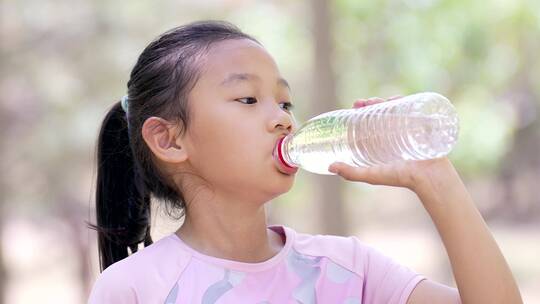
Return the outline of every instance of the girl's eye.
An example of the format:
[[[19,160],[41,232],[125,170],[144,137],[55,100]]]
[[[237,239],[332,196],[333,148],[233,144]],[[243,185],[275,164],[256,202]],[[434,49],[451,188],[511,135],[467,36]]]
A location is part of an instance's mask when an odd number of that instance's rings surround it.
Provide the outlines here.
[[[244,100],[246,101],[241,103],[244,103],[249,104],[253,104],[257,102],[257,99],[253,97],[247,97],[243,98],[235,99],[241,101]]]
[[[291,111],[294,109],[294,105],[292,103],[288,102],[283,102],[282,104],[286,106],[286,109],[284,110]]]
[[[258,102],[256,98],[252,97],[246,97],[237,99],[236,100],[246,104],[253,104]],[[284,105],[284,109],[287,111],[291,111],[294,109],[294,105],[292,103],[288,102],[283,102],[282,105]]]

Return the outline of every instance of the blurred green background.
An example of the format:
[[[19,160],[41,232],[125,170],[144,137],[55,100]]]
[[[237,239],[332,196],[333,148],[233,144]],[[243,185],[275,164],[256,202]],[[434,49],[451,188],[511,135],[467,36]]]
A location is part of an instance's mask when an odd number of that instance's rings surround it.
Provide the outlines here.
[[[540,197],[538,190],[540,175],[540,81],[540,1],[512,0],[476,1],[398,0],[376,1],[345,0],[333,1],[265,1],[235,0],[163,1],[1,0],[0,5],[0,154],[0,303],[84,303],[98,272],[95,232],[86,228],[85,221],[94,221],[93,198],[95,183],[94,153],[99,124],[110,106],[125,94],[130,71],[141,51],[157,35],[180,24],[201,19],[221,19],[230,21],[261,41],[275,58],[283,75],[291,83],[297,120],[302,122],[319,113],[337,108],[348,108],[356,98],[404,95],[425,91],[434,91],[447,96],[457,108],[461,123],[459,142],[450,156],[502,250],[517,280],[526,303],[540,303]],[[455,286],[447,256],[434,226],[415,194],[405,189],[346,182],[339,178],[300,171],[292,190],[268,204],[269,222],[284,224],[305,233],[354,235],[408,266],[438,281]],[[156,240],[181,225],[167,218],[156,201],[153,234]]]

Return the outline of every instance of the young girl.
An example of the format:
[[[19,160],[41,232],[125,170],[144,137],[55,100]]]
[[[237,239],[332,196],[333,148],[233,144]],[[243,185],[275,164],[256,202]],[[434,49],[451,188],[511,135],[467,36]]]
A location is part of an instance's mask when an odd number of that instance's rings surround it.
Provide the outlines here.
[[[228,23],[210,21],[193,23],[170,30],[148,45],[139,58],[131,74],[127,95],[114,105],[103,121],[98,144],[98,167],[96,206],[101,273],[94,285],[89,300],[91,304],[166,303],[275,303],[461,303],[521,303],[520,294],[508,266],[453,166],[447,158],[409,162],[363,169],[335,162],[329,169],[347,180],[409,188],[416,193],[436,225],[450,258],[458,290],[434,282],[387,257],[355,237],[301,234],[285,226],[266,226],[265,203],[289,190],[293,184],[296,172],[284,170],[274,160],[272,153],[277,141],[295,130],[289,87],[271,56],[258,41]],[[184,212],[184,223],[177,231],[153,243],[150,234],[150,196]],[[384,101],[377,98],[356,101],[355,107]],[[137,252],[140,242],[146,246]]]

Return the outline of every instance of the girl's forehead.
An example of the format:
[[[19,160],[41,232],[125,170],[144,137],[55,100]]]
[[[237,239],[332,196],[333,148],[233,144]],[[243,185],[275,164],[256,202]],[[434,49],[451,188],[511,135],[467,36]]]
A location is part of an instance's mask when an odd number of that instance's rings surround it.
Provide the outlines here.
[[[212,82],[223,81],[233,73],[240,74],[263,74],[269,72],[273,74],[279,72],[276,64],[270,54],[261,46],[255,42],[247,39],[231,40],[220,42],[210,49],[202,65],[202,73],[204,78],[209,78],[213,80]]]
[[[229,39],[220,42],[214,43],[209,49],[208,55],[211,55],[228,54],[228,53],[237,51],[241,49],[246,49],[257,50],[265,52],[267,51],[261,45],[254,41],[249,39]]]

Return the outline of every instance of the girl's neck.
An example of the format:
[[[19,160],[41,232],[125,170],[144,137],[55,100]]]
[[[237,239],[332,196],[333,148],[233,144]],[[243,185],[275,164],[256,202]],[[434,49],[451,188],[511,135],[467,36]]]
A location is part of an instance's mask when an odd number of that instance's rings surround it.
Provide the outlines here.
[[[187,214],[183,224],[175,233],[182,241],[195,250],[203,254],[219,258],[248,263],[257,263],[265,261],[276,255],[284,247],[284,241],[280,235],[267,227],[264,211],[263,213],[262,220],[237,219],[229,224],[222,220],[214,220],[205,222],[202,218],[194,222]]]

